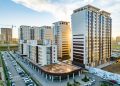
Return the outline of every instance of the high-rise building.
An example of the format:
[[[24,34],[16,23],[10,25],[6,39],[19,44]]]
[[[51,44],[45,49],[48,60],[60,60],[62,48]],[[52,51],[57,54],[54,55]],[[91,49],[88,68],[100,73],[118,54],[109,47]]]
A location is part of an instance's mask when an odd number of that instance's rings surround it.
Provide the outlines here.
[[[3,35],[1,33],[0,36],[0,43],[3,44],[4,43],[3,39]]]
[[[41,27],[33,27],[34,29],[34,39],[37,40],[41,40]]]
[[[117,36],[116,38],[116,42],[120,42],[120,36]]]
[[[34,27],[31,27],[30,30],[30,40],[34,40],[34,36],[35,32],[34,31]]]
[[[120,36],[118,36],[117,35],[116,40],[117,45],[120,45]]]
[[[33,62],[38,64],[42,66],[45,65],[47,65],[53,63],[57,63],[57,45],[56,45],[52,43],[53,39],[53,28],[52,30],[51,26],[45,26],[39,27],[33,26],[35,27],[27,26],[22,25],[21,27],[20,25],[19,32],[19,38],[20,36],[19,45],[19,50],[20,54],[29,57],[27,58],[33,61]]]
[[[83,66],[87,65],[92,66],[97,66],[104,63],[108,62],[111,56],[111,34],[112,24],[112,20],[109,13],[105,11],[100,11],[100,9],[90,5],[88,5],[77,9],[73,11],[73,13],[71,17],[72,21],[72,36],[73,34],[72,43],[72,53],[73,63],[79,65]]]
[[[21,25],[19,29],[19,39],[22,40],[30,40],[30,32],[31,26]]]
[[[41,29],[41,39],[44,40],[49,40],[53,41],[53,28],[50,27],[52,26],[42,26]]]
[[[65,60],[70,58],[71,44],[71,39],[70,41],[71,34],[70,36],[71,31],[70,27],[70,23],[65,21],[60,21],[53,23],[53,27],[54,37],[54,42],[57,46],[58,50],[57,49],[58,53],[58,58],[62,60]]]
[[[1,28],[1,34],[3,39],[1,39],[5,42],[3,43],[10,43],[12,40],[12,28]]]
[[[19,36],[20,40],[51,40],[52,42],[53,38],[53,28],[52,30],[51,26],[43,26],[39,27],[33,26],[35,27],[27,26],[21,25],[23,26],[20,26],[19,30],[19,34],[20,38]]]

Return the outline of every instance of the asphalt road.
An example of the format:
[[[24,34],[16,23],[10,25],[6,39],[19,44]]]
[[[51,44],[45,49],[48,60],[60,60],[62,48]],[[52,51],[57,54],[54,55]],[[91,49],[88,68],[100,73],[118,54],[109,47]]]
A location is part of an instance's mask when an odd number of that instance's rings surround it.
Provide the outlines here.
[[[14,81],[16,86],[25,86],[25,84],[21,77],[20,76],[15,69],[15,68],[12,64],[12,62],[10,58],[11,57],[8,57],[6,53],[4,53],[4,57],[6,64],[7,62],[8,69],[11,74],[13,78],[12,80]]]

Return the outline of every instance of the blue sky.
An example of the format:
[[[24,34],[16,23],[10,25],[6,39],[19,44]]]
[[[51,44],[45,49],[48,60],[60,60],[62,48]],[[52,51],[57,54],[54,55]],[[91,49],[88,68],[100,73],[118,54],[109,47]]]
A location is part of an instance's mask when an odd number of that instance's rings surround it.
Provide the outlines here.
[[[89,4],[96,6],[111,13],[111,16],[113,20],[113,37],[120,35],[120,28],[119,30],[120,24],[120,0],[0,0],[0,27],[2,27],[4,25],[13,25],[17,27],[13,29],[13,37],[18,37],[18,27],[21,25],[28,25],[37,26],[48,25],[52,25],[53,22],[61,20],[71,21],[70,18],[71,20],[70,16],[73,10],[82,6]]]

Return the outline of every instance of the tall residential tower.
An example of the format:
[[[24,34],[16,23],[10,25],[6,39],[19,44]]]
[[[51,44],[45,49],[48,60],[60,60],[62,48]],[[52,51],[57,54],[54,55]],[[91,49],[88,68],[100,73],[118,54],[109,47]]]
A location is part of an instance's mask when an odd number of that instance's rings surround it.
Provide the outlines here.
[[[5,42],[3,43],[8,43],[12,42],[12,28],[1,28],[1,35],[3,39],[1,39]]]
[[[71,34],[70,23],[68,22],[63,21],[60,21],[53,23],[53,27],[54,31],[53,29],[54,33],[54,41],[57,46],[58,50],[58,58],[62,60],[65,60],[70,58],[71,44],[71,40],[70,39],[71,37],[70,32]]]
[[[72,18],[72,36],[73,34],[72,43],[72,53],[73,63],[79,65],[83,66],[87,65],[92,66],[97,66],[104,63],[108,62],[111,56],[111,34],[112,24],[112,20],[109,13],[105,11],[100,11],[100,9],[90,5],[88,5],[77,9],[73,11]]]

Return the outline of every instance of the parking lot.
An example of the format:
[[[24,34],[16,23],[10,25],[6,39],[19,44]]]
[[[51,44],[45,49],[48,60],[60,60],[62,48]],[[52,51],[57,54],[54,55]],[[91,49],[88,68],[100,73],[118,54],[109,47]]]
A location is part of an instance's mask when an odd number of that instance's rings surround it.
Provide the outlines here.
[[[31,79],[25,72],[17,63],[9,54],[8,52],[2,52],[3,56],[3,59],[5,63],[8,75],[9,81],[10,79],[11,86],[35,86],[34,82],[31,80]]]

